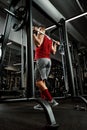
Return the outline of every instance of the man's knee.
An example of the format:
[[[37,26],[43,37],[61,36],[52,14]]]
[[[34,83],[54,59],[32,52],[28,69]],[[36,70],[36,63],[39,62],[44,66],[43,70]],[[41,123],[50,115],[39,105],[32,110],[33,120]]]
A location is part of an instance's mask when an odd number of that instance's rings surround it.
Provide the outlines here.
[[[36,81],[36,86],[41,86],[41,82],[43,81]]]
[[[47,89],[47,88],[44,82],[42,81],[44,80],[39,80],[41,81],[36,81],[36,86],[40,88],[39,89],[43,90],[42,91],[46,89]]]

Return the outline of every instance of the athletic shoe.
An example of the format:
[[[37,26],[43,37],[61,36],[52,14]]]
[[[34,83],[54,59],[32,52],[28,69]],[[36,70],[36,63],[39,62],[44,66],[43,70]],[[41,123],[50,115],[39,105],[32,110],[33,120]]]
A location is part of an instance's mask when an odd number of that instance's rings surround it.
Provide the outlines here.
[[[52,101],[49,102],[52,107],[54,107],[60,104],[55,100],[53,98]]]
[[[43,109],[40,104],[36,105],[34,107],[35,110],[43,110]]]

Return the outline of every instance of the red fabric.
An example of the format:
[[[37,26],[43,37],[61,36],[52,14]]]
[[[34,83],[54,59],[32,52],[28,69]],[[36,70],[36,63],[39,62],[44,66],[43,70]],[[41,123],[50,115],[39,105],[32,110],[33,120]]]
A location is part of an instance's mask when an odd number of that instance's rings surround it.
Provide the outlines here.
[[[42,99],[44,99],[45,101],[46,98],[42,92],[41,91],[41,95],[40,93]]]
[[[52,99],[52,97],[49,91],[47,90],[49,89],[45,89],[43,92],[43,95],[48,99],[46,100],[51,101]]]
[[[41,46],[40,47],[36,47],[35,54],[35,60],[39,59],[40,58],[50,58],[50,53],[52,49],[52,40],[46,36],[44,36],[44,40]]]

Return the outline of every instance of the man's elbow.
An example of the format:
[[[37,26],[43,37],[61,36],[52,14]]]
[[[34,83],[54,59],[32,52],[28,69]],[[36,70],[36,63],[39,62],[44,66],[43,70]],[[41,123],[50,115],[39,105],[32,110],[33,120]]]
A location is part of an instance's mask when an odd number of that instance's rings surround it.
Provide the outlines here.
[[[40,47],[41,45],[41,43],[39,41],[37,44],[37,47]]]

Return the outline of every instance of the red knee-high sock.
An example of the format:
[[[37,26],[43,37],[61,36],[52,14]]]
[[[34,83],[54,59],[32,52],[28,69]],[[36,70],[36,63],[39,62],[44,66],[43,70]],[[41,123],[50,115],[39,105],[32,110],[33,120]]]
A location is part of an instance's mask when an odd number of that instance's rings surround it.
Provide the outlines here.
[[[40,92],[40,93],[42,99],[46,99],[45,94],[44,96],[43,92]]]
[[[52,97],[49,91],[47,90],[49,89],[46,89],[42,92],[43,94],[47,99],[49,101],[53,100],[52,99]]]

